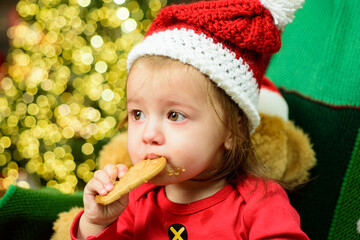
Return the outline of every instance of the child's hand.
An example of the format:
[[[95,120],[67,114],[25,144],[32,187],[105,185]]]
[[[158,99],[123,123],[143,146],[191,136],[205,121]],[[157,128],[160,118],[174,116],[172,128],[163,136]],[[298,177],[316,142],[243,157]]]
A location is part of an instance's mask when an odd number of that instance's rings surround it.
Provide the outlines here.
[[[119,216],[125,209],[128,203],[128,194],[122,197],[118,200],[108,205],[104,205],[98,204],[95,200],[96,194],[105,195],[114,188],[114,183],[117,178],[121,178],[128,170],[126,166],[122,164],[117,165],[111,164],[107,164],[103,170],[99,170],[95,172],[93,177],[88,183],[85,187],[83,200],[84,202],[84,213],[81,217],[79,225],[78,236],[83,238],[92,235],[97,235],[105,229],[109,225],[116,220]]]

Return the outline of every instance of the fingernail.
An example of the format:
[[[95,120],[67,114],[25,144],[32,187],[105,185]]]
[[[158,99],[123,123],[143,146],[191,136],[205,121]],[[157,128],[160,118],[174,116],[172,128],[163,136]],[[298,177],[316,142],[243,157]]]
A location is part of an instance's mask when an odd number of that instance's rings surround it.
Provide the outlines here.
[[[107,184],[105,187],[108,191],[112,190],[113,186],[112,184]]]
[[[118,175],[120,179],[121,178],[125,175],[125,172],[124,171],[120,171]]]
[[[107,193],[108,192],[104,189],[101,189],[99,193],[102,195],[106,195]]]

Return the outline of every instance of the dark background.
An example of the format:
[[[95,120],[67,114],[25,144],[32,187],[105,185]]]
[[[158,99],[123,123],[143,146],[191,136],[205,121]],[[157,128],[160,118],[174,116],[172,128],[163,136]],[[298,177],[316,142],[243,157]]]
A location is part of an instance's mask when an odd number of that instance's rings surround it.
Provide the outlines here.
[[[3,58],[5,58],[9,48],[9,41],[7,35],[7,31],[10,26],[15,23],[16,15],[16,5],[18,1],[16,0],[0,0],[0,58],[0,62],[2,62],[1,60],[6,60]]]

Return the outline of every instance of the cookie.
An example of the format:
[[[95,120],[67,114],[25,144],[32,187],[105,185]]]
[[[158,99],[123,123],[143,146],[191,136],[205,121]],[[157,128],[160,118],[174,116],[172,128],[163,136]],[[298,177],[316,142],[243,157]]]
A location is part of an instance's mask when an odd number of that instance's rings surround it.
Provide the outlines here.
[[[161,157],[153,160],[147,159],[148,160],[143,160],[131,167],[125,175],[114,184],[114,189],[104,196],[98,194],[95,198],[96,202],[105,205],[109,204],[117,200],[122,196],[126,194],[135,188],[146,182],[151,179],[157,175],[165,168],[167,162],[165,157]]]

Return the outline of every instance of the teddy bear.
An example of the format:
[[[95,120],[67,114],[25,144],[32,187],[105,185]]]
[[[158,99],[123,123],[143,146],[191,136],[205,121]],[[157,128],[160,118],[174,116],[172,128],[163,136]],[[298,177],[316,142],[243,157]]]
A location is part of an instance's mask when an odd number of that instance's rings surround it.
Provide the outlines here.
[[[251,136],[251,140],[254,146],[254,150],[256,155],[268,170],[270,177],[284,183],[290,190],[298,187],[309,181],[310,171],[316,164],[315,154],[309,137],[304,131],[288,119],[288,107],[280,92],[269,79],[264,78],[263,86],[260,91],[259,104],[258,108],[261,119],[259,126]],[[122,131],[111,139],[102,149],[99,155],[98,168],[101,169],[107,164],[112,163],[117,164],[121,163],[130,168],[132,163],[127,150],[127,131]],[[52,235],[51,240],[59,240],[70,239],[70,227],[73,220],[82,208],[75,207],[66,212],[59,213],[58,218],[53,225],[54,234]]]

